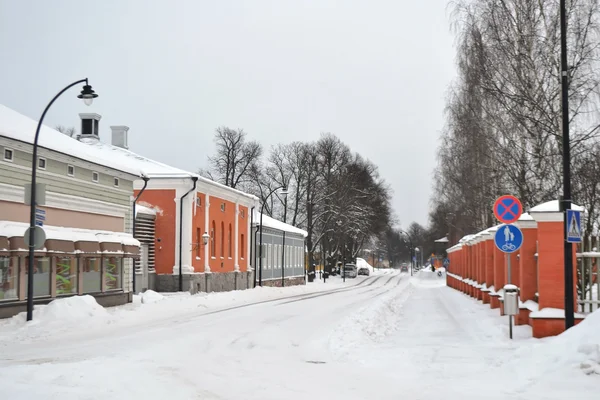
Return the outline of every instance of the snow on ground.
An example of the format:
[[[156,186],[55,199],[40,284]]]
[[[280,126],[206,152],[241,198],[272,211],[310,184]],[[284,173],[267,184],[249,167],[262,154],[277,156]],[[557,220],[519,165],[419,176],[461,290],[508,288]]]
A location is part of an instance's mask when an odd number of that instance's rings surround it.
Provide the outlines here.
[[[508,319],[459,292],[445,287],[445,279],[427,271],[420,271],[413,276],[393,270],[376,270],[371,276],[342,280],[337,277],[300,287],[268,288],[234,292],[193,295],[145,293],[136,297],[134,304],[102,310],[85,296],[77,300],[63,299],[38,310],[38,323],[26,324],[18,317],[0,324],[0,379],[3,395],[11,400],[36,398],[87,399],[141,398],[150,399],[297,399],[316,398],[339,399],[516,399],[595,399],[600,382],[598,374],[600,314],[593,314],[584,322],[561,336],[540,341],[531,338],[531,329],[525,325],[515,327],[513,340],[508,339]]]

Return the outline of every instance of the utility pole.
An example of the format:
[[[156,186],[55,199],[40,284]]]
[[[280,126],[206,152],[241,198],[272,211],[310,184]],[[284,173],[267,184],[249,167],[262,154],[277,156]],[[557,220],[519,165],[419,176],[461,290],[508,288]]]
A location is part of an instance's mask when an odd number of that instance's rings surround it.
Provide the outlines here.
[[[569,72],[567,54],[567,41],[566,0],[560,0],[561,60],[562,131],[563,135],[562,139],[563,155],[563,191],[562,208],[564,225],[563,229],[564,241],[564,282],[565,286],[564,290],[565,312],[565,330],[574,326],[574,297],[573,256],[573,245],[567,241],[567,228],[568,222],[566,219],[567,212],[571,207],[571,189],[570,162],[569,111],[568,91],[569,87]]]

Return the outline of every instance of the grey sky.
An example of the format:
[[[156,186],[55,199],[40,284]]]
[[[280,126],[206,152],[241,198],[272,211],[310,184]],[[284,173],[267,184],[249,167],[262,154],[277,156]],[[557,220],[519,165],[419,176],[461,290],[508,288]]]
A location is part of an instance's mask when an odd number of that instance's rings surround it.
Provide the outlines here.
[[[68,83],[87,76],[100,98],[88,109],[75,98],[79,89],[73,89],[53,106],[45,123],[79,127],[77,113],[85,111],[102,114],[101,136],[110,141],[109,125],[129,125],[131,150],[191,172],[206,164],[206,156],[214,150],[212,139],[215,127],[222,125],[244,129],[268,148],[274,143],[317,139],[321,132],[331,132],[380,167],[381,174],[394,188],[393,207],[405,227],[413,220],[426,224],[432,188],[431,179],[439,133],[443,125],[444,96],[455,73],[453,43],[445,0],[284,1],[124,0],[85,1],[79,0],[0,0],[0,103],[36,119],[53,95]]]

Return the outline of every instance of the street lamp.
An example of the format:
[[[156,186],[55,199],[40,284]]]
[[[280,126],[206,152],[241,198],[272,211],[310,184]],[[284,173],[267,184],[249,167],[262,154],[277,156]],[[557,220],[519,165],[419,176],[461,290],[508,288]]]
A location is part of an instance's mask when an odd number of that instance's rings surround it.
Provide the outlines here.
[[[62,95],[66,91],[72,87],[81,83],[85,83],[81,92],[77,97],[83,100],[86,105],[91,105],[94,98],[99,97],[88,83],[88,79],[86,78],[74,82],[70,84],[57,93],[54,97],[48,104],[44,110],[38,122],[33,143],[33,148],[31,172],[30,207],[29,247],[28,272],[28,276],[27,287],[28,291],[27,304],[27,321],[32,321],[34,288],[34,276],[33,278],[34,264],[35,236],[36,198],[37,158],[39,133],[46,114],[56,99]]]
[[[286,187],[284,186],[272,190],[265,198],[261,207],[260,216],[259,240],[259,286],[262,286],[262,262],[263,258],[262,254],[263,244],[262,232],[263,226],[262,219],[263,221],[263,215],[264,207],[269,197],[277,190],[281,189],[280,194],[286,198],[287,198],[288,191]],[[256,275],[255,277],[255,287],[256,285]]]
[[[561,66],[561,88],[562,110],[562,130],[563,174],[563,189],[562,210],[564,213],[564,226],[563,230],[564,240],[564,275],[565,329],[573,327],[575,323],[574,314],[574,298],[573,253],[573,245],[568,241],[567,222],[567,210],[571,209],[571,182],[570,171],[571,165],[570,148],[569,125],[569,104],[568,100],[569,78],[569,73],[567,53],[567,25],[566,0],[560,0],[560,22]]]
[[[419,246],[422,248],[418,248],[420,247],[418,246],[414,249],[416,253],[420,253],[421,258],[421,262],[420,265],[422,269],[423,267],[423,250],[423,246]]]

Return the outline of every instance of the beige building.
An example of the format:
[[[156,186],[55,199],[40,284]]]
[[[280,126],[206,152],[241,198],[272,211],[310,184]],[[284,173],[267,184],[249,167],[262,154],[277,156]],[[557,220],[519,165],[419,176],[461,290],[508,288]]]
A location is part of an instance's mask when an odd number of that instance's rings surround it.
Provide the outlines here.
[[[120,165],[111,160],[111,147],[98,147],[84,142],[88,139],[93,140],[98,138],[100,116],[94,114],[80,114],[82,122],[80,141],[48,127],[42,127],[39,140],[37,167],[37,182],[46,186],[45,203],[37,206],[45,216],[44,227],[47,234],[45,248],[36,252],[35,287],[36,303],[45,303],[58,296],[89,293],[97,297],[98,301],[107,305],[123,303],[130,300],[132,260],[139,250],[139,243],[131,237],[132,221],[133,181],[139,178],[140,172],[124,163]],[[29,206],[24,204],[24,189],[31,179],[32,144],[37,122],[0,104],[0,318],[24,310],[27,256],[23,240],[29,219]]]

